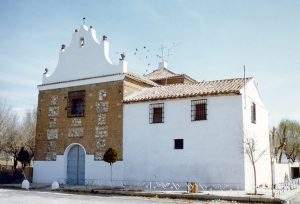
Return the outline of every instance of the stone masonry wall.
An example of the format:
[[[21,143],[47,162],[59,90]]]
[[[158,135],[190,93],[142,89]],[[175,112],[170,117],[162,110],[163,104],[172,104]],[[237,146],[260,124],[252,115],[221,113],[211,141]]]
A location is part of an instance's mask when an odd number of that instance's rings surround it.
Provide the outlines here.
[[[94,155],[96,160],[101,160],[105,151],[110,147],[117,150],[122,161],[123,150],[122,148],[123,138],[122,134],[123,128],[123,110],[122,106],[123,94],[123,81],[111,82],[65,88],[41,91],[39,92],[37,116],[36,150],[35,157],[36,160],[56,160],[56,155],[62,155],[67,147],[73,143],[79,143],[83,145],[88,154]],[[85,117],[67,117],[68,97],[68,92],[73,91],[85,90]]]

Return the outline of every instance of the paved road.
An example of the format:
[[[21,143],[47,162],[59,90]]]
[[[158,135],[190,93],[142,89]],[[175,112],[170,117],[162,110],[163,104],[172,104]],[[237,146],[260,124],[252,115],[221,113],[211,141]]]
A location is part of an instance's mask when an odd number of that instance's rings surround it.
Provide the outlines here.
[[[99,196],[79,195],[59,193],[47,192],[30,191],[14,190],[0,189],[0,204],[118,204],[142,204],[165,203],[175,203],[180,204],[178,203],[191,204],[189,203],[196,204],[231,204],[231,202],[219,201],[215,201],[207,202],[174,200],[164,199],[151,199],[135,197],[126,197],[110,196],[112,197]]]

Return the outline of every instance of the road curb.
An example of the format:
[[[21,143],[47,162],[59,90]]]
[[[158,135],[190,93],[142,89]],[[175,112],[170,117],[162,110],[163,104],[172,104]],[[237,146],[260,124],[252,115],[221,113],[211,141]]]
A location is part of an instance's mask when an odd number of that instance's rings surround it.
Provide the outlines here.
[[[98,190],[94,189],[92,190],[74,189],[70,189],[60,188],[53,191],[75,193],[91,194],[108,195],[129,196],[145,197],[154,198],[162,198],[177,199],[198,200],[215,200],[234,201],[238,202],[255,203],[270,203],[274,204],[285,203],[285,201],[281,199],[277,198],[272,198],[253,196],[223,196],[219,195],[199,194],[175,194],[169,193],[147,192],[126,191],[114,190]]]

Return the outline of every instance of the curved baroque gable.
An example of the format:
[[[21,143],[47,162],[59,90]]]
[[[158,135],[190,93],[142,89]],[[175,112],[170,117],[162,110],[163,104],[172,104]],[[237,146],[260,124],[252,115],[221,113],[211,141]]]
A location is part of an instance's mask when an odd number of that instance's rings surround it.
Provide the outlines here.
[[[54,72],[49,76],[43,75],[43,84],[47,84],[52,83],[80,79],[99,76],[116,74],[119,73],[123,73],[127,71],[127,67],[125,61],[121,60],[119,64],[113,64],[110,59],[109,52],[109,41],[105,39],[98,40],[97,38],[95,29],[91,27],[89,28],[83,24],[80,29],[74,32],[69,46],[64,47],[60,50],[58,63]]]

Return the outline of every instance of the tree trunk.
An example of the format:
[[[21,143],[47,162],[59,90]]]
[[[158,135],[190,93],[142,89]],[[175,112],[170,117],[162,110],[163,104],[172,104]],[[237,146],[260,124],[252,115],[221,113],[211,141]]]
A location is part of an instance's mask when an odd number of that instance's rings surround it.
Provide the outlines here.
[[[272,197],[274,197],[274,161],[272,157],[271,158],[271,183]]]
[[[16,170],[17,164],[17,160],[15,156],[13,159],[13,169]]]
[[[278,163],[281,163],[282,157],[282,151],[281,149],[280,154],[278,159]]]
[[[257,192],[257,187],[256,189],[257,184],[256,173],[256,167],[254,162],[252,162],[253,167],[254,179],[254,193],[256,196]]]
[[[6,157],[5,156],[6,166],[6,170],[8,167],[8,160],[10,160]]]

